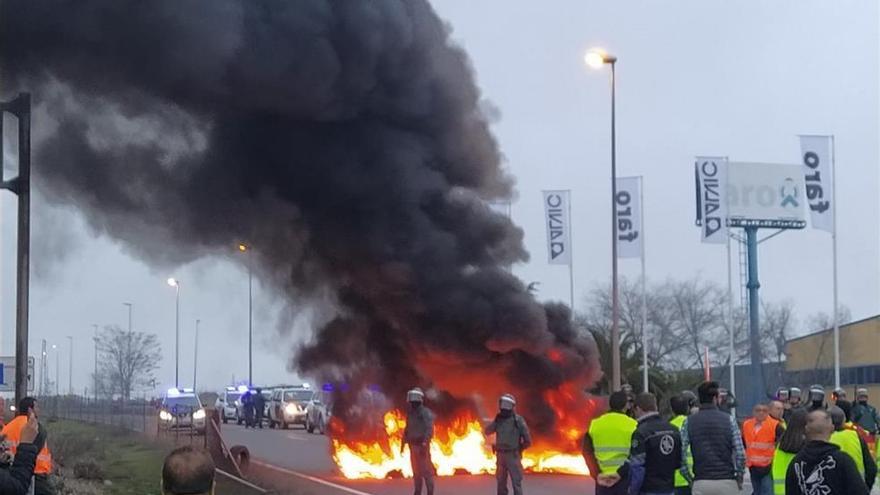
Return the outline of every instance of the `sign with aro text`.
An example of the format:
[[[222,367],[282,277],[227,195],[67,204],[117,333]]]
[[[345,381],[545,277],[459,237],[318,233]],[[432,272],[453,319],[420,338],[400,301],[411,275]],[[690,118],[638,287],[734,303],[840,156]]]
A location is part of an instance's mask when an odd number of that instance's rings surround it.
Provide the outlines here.
[[[810,211],[811,222],[812,228],[826,231],[830,233],[834,233],[834,222],[833,171],[832,148],[833,144],[831,136],[800,136],[802,169],[804,174],[807,205]]]
[[[642,232],[641,177],[626,177],[617,179],[616,209],[617,223],[617,245],[619,258],[637,258],[641,256],[642,250]]]
[[[548,262],[552,264],[569,265],[571,260],[570,217],[570,190],[555,190],[553,191],[543,191],[543,198],[545,214],[545,222],[547,226],[548,254]]]
[[[804,187],[804,177],[802,169],[796,165],[761,163],[744,163],[730,162],[727,177],[728,225],[734,227],[752,227],[784,229],[789,228],[804,228],[806,224],[805,217],[806,197]]]
[[[697,219],[696,223],[701,227],[701,237],[703,243],[723,244],[727,242],[727,200],[726,196],[728,163],[727,158],[719,157],[697,157],[695,164]]]

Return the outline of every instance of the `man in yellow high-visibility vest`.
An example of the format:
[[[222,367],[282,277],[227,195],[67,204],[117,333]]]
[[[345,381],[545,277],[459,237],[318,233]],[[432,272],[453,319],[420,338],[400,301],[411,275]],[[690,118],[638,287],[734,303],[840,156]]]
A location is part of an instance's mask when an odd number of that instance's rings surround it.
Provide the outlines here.
[[[592,421],[587,432],[584,437],[583,454],[589,468],[591,476],[596,480],[596,495],[625,495],[628,491],[628,483],[627,470],[624,466],[629,455],[633,433],[637,426],[637,422],[625,413],[628,401],[628,395],[622,391],[611,393],[609,400],[609,411]]]
[[[674,415],[669,422],[680,431],[683,424],[690,413],[692,404],[685,395],[677,395],[670,398],[670,407]],[[675,495],[691,495],[691,488],[690,483],[678,470],[675,474],[675,480],[674,491]],[[689,464],[693,465],[692,457],[689,452],[685,454],[688,455],[690,460]],[[696,403],[696,397],[692,402]]]

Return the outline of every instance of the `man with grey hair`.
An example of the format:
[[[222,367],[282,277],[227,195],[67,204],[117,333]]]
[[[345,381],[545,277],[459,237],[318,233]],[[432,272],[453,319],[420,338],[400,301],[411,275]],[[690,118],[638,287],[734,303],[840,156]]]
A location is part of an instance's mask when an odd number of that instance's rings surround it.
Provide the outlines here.
[[[785,488],[786,495],[844,494],[849,495],[868,495],[869,491],[863,479],[859,474],[855,464],[850,457],[829,441],[834,428],[829,414],[823,408],[808,413],[805,435],[808,442],[792,461],[787,470]]]

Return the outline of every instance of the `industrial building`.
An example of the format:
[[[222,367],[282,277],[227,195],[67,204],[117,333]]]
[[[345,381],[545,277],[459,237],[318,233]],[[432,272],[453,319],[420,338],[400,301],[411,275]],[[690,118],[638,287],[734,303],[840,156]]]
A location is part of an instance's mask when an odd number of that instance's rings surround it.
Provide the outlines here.
[[[862,387],[867,388],[873,401],[880,401],[880,315],[879,315],[840,326],[841,385],[848,393],[848,398],[853,401],[856,388]],[[786,360],[785,364],[786,378],[790,385],[807,386],[814,384],[824,385],[829,392],[834,386],[834,340],[833,329],[828,329],[789,340],[785,348]]]

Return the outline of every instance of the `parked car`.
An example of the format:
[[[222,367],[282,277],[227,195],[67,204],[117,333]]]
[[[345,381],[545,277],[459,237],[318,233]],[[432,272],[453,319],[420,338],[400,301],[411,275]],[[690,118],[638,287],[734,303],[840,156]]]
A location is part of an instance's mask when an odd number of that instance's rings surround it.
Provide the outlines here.
[[[199,434],[204,434],[206,429],[206,413],[197,395],[190,389],[170,389],[164,398],[159,410],[159,427],[165,430],[184,429],[193,430]]]
[[[325,434],[327,426],[331,416],[330,395],[326,393],[319,392],[314,394],[313,398],[308,403],[306,409],[306,430],[310,433],[314,433],[316,429],[319,434]]]
[[[220,392],[214,407],[220,411],[222,420],[224,424],[231,420],[237,420],[238,416],[238,409],[240,405],[239,400],[242,394],[242,391],[234,387],[227,387],[221,394]]]
[[[287,387],[275,389],[272,393],[271,404],[269,411],[269,427],[272,428],[278,426],[286,430],[289,425],[302,425],[305,429],[306,423],[306,409],[308,404],[312,399],[315,391],[306,385],[294,387]]]

